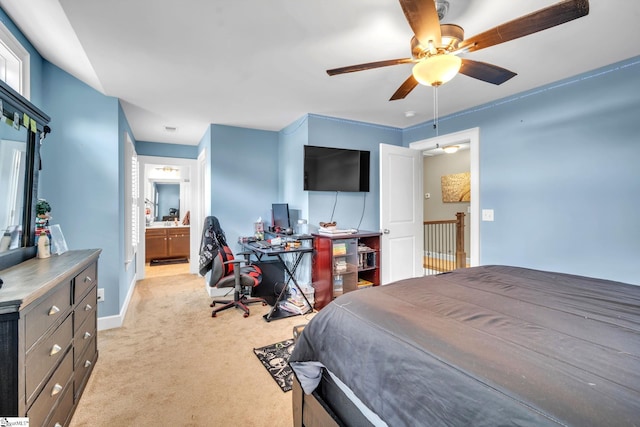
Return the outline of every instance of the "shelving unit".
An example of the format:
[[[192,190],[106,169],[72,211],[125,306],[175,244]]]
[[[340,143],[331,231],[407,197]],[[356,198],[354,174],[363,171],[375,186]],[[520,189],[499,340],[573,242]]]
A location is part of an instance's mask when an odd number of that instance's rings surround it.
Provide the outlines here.
[[[312,265],[312,278],[315,291],[315,308],[319,310],[337,297],[344,293],[368,287],[380,285],[380,232],[361,232],[353,234],[343,234],[331,235],[318,233],[313,235],[314,239],[314,255]]]

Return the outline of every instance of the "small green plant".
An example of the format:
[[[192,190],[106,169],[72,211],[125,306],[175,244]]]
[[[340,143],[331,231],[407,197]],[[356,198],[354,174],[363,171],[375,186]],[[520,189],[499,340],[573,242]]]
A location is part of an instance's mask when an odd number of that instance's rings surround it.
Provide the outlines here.
[[[51,212],[51,207],[48,202],[44,199],[38,199],[37,203],[36,204],[36,214],[39,215],[45,215],[49,212]]]

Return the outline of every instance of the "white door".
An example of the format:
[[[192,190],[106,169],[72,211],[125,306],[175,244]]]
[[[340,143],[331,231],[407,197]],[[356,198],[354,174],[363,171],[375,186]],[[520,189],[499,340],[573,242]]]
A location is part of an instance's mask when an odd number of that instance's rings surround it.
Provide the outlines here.
[[[422,257],[423,249],[422,156],[421,151],[392,145],[380,144],[380,227],[383,232],[381,242],[381,283],[385,284],[402,279],[421,276],[424,274]]]

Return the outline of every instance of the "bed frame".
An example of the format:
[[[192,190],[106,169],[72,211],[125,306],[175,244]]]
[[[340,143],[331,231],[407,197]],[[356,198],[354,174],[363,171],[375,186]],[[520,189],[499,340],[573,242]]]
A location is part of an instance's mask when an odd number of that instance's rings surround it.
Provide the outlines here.
[[[324,370],[321,383],[312,394],[308,395],[304,393],[295,374],[292,383],[292,398],[294,427],[304,427],[321,426],[325,427],[360,426],[367,427],[372,425],[357,407],[349,400],[326,372]]]

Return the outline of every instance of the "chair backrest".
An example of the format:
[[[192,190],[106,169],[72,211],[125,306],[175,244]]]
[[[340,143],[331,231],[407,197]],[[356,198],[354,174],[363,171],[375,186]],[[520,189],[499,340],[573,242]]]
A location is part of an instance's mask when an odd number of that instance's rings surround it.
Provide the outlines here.
[[[216,255],[212,262],[211,277],[209,282],[210,286],[214,286],[224,277],[232,275],[234,271],[234,264],[232,263],[225,264],[226,262],[235,259],[231,250],[228,246],[223,246],[218,250]]]
[[[209,279],[209,286],[216,287],[220,287],[221,281],[224,281],[223,286],[232,286],[234,270],[234,263],[225,263],[234,259],[233,251],[227,245],[226,238],[217,218],[213,216],[209,216],[205,220],[202,237],[200,252],[200,267],[199,272],[204,277],[211,269],[211,275]],[[240,267],[242,286],[257,286],[261,281],[261,271],[257,266],[252,265]]]
[[[214,259],[216,258],[221,248],[227,246],[225,236],[216,217],[210,216],[205,218],[205,222],[203,228],[201,241],[199,263],[199,271],[202,276],[206,275],[207,272],[212,269]]]

